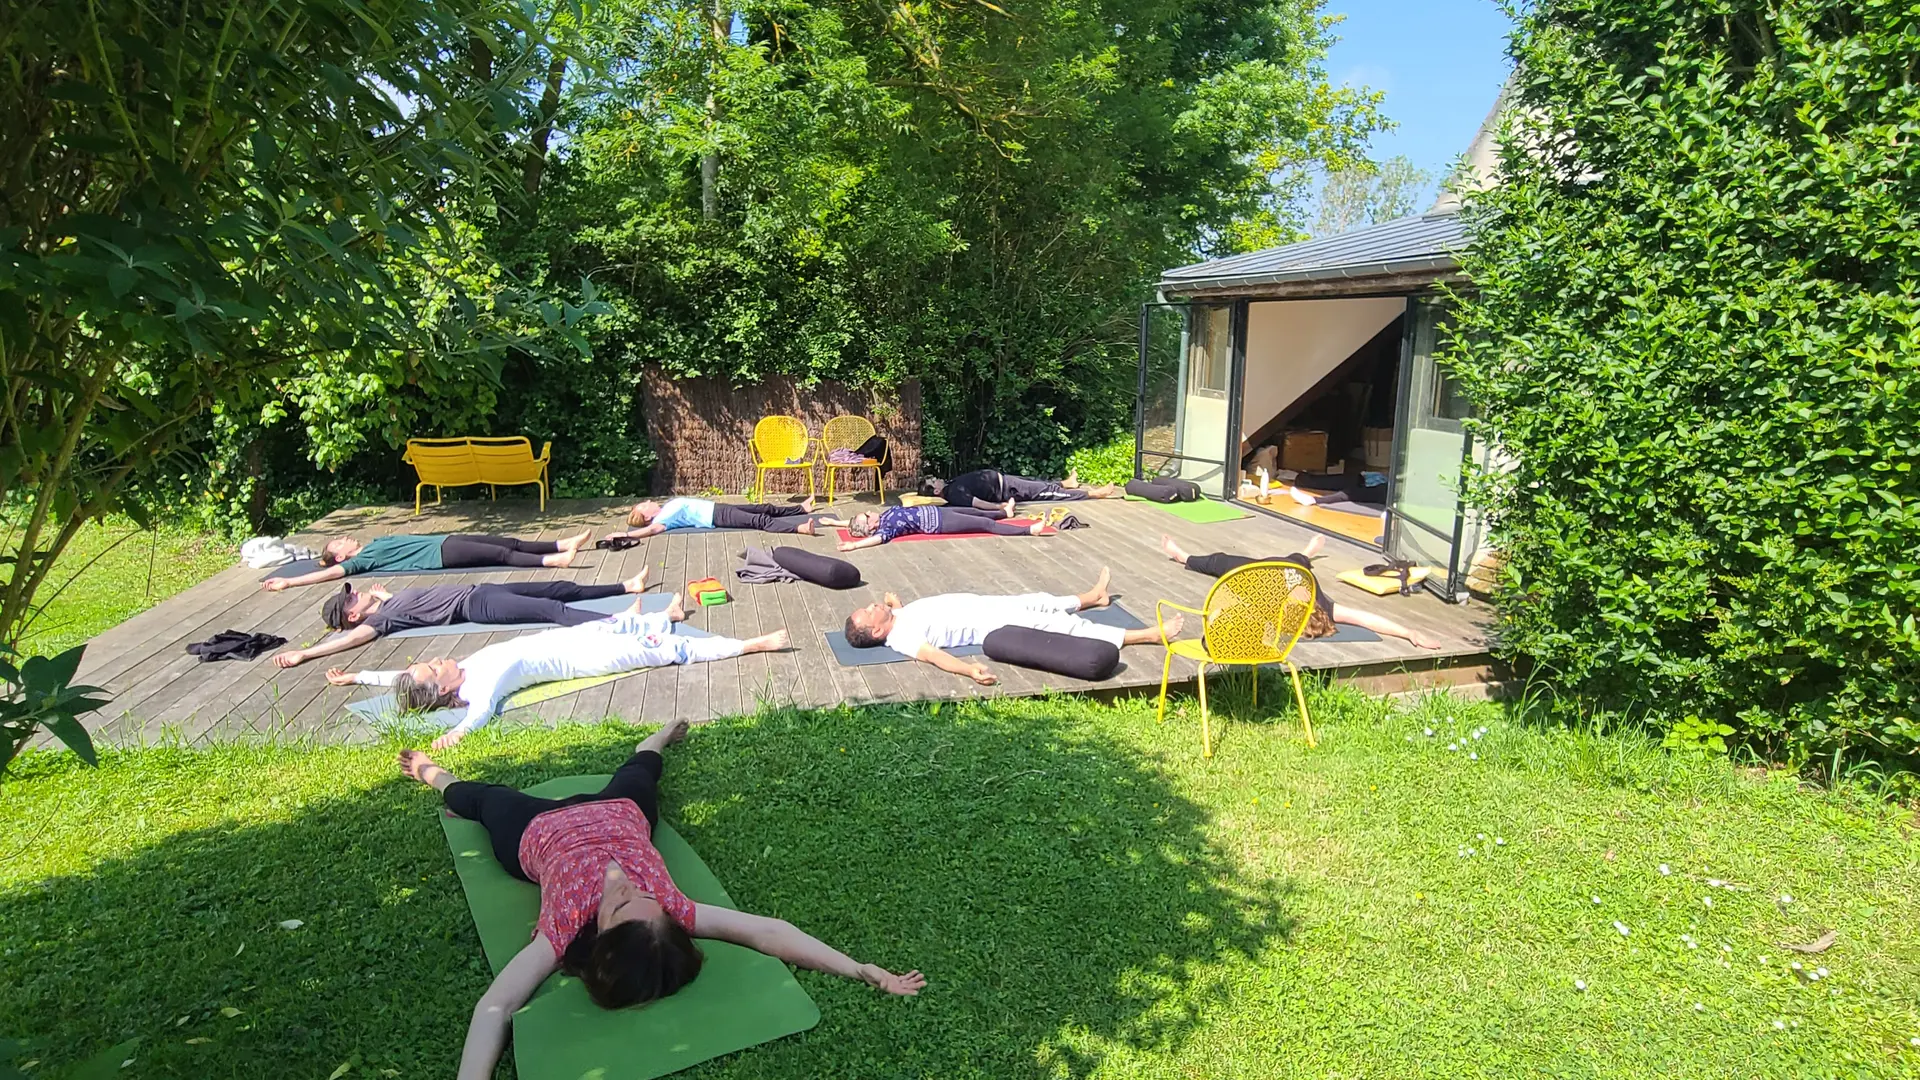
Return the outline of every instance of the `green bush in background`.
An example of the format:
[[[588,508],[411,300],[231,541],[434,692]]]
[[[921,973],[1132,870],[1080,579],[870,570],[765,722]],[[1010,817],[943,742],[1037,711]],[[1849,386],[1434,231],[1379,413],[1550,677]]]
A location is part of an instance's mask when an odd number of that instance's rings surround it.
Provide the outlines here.
[[[1470,200],[1477,234],[1464,264],[1478,290],[1463,299],[1452,367],[1483,411],[1483,432],[1517,459],[1513,470],[1484,478],[1479,492],[1507,558],[1501,629],[1507,646],[1534,658],[1576,707],[1639,714],[1661,725],[1726,723],[1746,745],[1839,774],[1857,768],[1911,770],[1920,760],[1920,630],[1920,488],[1912,468],[1920,452],[1919,156],[1912,149],[1920,112],[1911,6],[1884,2],[1544,0],[1526,9],[1512,49],[1520,66],[1497,187]]]

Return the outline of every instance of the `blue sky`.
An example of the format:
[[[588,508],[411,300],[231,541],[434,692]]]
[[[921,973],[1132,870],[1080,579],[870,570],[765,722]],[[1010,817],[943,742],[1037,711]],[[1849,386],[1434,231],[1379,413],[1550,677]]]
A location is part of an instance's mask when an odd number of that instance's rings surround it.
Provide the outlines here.
[[[1375,138],[1373,158],[1380,161],[1399,153],[1440,179],[1458,154],[1464,152],[1495,98],[1509,68],[1504,49],[1510,22],[1493,0],[1329,0],[1324,12],[1347,17],[1331,31],[1340,38],[1327,55],[1327,70],[1334,84],[1366,85],[1385,92],[1384,112],[1400,126]]]

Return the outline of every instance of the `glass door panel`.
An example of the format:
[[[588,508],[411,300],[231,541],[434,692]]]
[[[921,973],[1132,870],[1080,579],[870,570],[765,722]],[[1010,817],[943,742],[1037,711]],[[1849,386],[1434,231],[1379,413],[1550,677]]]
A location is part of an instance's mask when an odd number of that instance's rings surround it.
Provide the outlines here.
[[[1232,356],[1231,305],[1156,304],[1143,306],[1140,336],[1140,369],[1136,419],[1136,472],[1143,477],[1177,477],[1194,481],[1209,489],[1220,487],[1226,474],[1230,429],[1229,402]]]
[[[1419,299],[1412,302],[1409,346],[1401,374],[1400,401],[1385,543],[1387,555],[1436,568],[1428,584],[1443,595],[1452,596],[1464,572],[1458,550],[1462,525],[1461,478],[1469,441],[1463,425],[1469,406],[1452,379],[1434,363],[1434,354],[1450,331],[1450,314],[1443,301]]]

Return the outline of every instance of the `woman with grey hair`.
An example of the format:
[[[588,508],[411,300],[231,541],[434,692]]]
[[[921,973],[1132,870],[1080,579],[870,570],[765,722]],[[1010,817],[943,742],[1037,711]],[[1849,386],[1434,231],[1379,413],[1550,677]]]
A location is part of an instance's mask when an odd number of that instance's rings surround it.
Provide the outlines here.
[[[520,689],[547,682],[614,674],[643,668],[719,660],[750,653],[787,649],[790,635],[784,629],[743,641],[719,636],[694,637],[672,634],[672,624],[687,617],[677,593],[668,611],[643,615],[638,597],[630,610],[603,620],[531,634],[490,645],[461,661],[439,657],[396,671],[326,672],[332,684],[390,686],[400,707],[409,713],[456,706],[465,710],[461,720],[431,744],[437,750],[453,745],[490,720],[505,700]]]

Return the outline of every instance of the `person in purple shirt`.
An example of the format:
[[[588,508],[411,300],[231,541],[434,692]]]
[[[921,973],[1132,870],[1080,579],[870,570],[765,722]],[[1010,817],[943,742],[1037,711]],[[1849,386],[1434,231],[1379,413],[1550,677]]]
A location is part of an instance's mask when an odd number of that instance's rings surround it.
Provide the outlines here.
[[[876,546],[906,535],[990,533],[1009,536],[1028,535],[1042,536],[1054,534],[1057,530],[1037,521],[1025,526],[1004,521],[1012,515],[1012,502],[992,511],[963,507],[916,506],[912,507],[889,507],[877,512],[869,511],[856,515],[846,526],[857,539],[837,544],[841,552]]]

